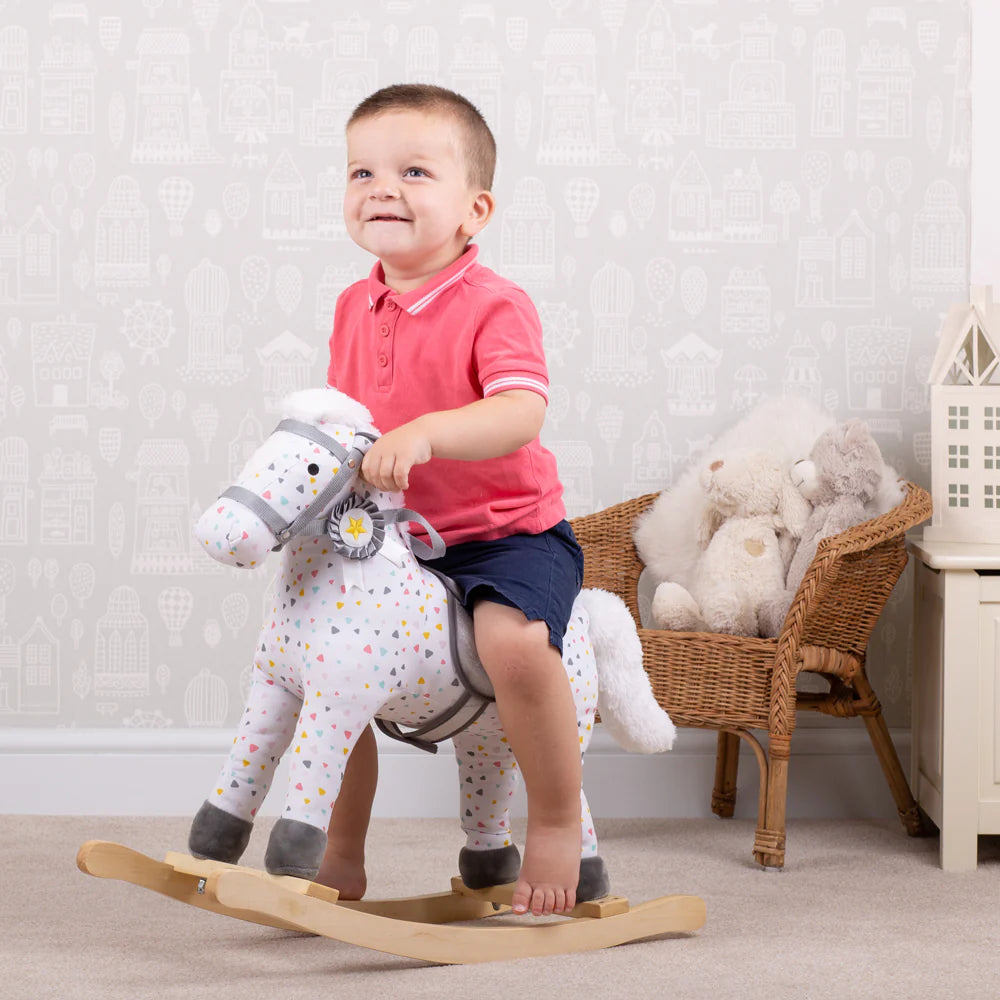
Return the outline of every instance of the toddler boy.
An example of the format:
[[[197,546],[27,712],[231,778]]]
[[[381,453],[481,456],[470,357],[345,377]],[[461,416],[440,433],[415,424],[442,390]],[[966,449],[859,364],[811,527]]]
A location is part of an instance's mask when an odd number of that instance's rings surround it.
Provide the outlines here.
[[[368,278],[352,285],[337,299],[328,383],[367,405],[382,435],[363,460],[362,477],[380,490],[405,490],[407,505],[423,514],[444,538],[449,550],[431,565],[455,580],[473,617],[476,647],[495,689],[498,712],[526,783],[528,820],[525,853],[513,899],[514,912],[557,913],[573,908],[579,875],[581,760],[573,699],[561,660],[562,637],[582,582],[583,558],[566,518],[554,457],[538,441],[546,409],[548,381],[538,314],[524,291],[476,262],[478,248],[469,242],[492,218],[495,141],[481,115],[464,97],[439,87],[396,84],[374,93],[356,108],[347,124],[348,165],[343,215],[352,240],[379,258]],[[377,772],[374,737],[369,730],[353,751],[331,822],[327,854],[319,878],[348,895],[364,892],[363,846]]]

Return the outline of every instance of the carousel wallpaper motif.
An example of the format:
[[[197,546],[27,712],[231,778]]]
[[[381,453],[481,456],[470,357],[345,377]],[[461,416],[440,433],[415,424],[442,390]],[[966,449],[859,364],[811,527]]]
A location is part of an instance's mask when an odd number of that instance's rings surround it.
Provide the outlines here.
[[[927,378],[941,316],[968,286],[969,30],[967,3],[930,0],[878,5],[861,0],[562,0],[454,3],[446,19],[430,0],[378,0],[367,7],[292,0],[142,0],[138,3],[0,1],[0,725],[60,727],[227,727],[237,718],[271,569],[248,574],[224,569],[194,549],[190,525],[272,427],[279,402],[289,390],[324,384],[334,299],[372,263],[347,238],[342,219],[346,116],[364,95],[392,81],[433,81],[462,91],[480,107],[499,139],[498,214],[480,240],[483,262],[526,286],[542,316],[553,387],[544,441],[558,457],[571,516],[669,485],[692,457],[763,397],[807,393],[840,418],[866,418],[890,462],[910,479],[930,481]],[[909,593],[906,585],[895,594],[871,649],[871,672],[894,725],[908,723]]]

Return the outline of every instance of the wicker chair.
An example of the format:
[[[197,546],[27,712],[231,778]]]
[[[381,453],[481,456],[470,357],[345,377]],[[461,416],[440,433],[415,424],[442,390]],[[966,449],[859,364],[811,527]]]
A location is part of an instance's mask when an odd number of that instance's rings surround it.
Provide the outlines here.
[[[862,717],[896,803],[901,820],[910,836],[925,833],[922,817],[910,791],[876,697],[865,674],[865,654],[871,631],[906,563],[904,532],[931,516],[931,498],[926,491],[909,482],[904,500],[889,512],[821,542],[795,596],[779,637],[772,639],[639,628],[645,665],[657,698],[677,725],[719,730],[712,810],[721,817],[733,816],[740,738],[746,740],[756,755],[760,771],[758,822],[752,854],[761,865],[780,868],[784,863],[788,764],[797,710],[813,710],[839,717]],[[639,625],[637,585],[643,566],[632,542],[633,521],[657,499],[654,493],[573,520],[572,525],[585,553],[585,586],[604,589],[622,596]],[[799,671],[816,672],[829,682],[829,692],[807,693],[795,691]],[[769,735],[766,751],[751,731],[760,729]]]

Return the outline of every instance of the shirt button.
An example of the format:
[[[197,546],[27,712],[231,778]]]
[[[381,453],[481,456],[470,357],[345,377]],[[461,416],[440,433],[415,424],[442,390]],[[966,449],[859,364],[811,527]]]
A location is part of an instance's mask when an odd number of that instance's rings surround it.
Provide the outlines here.
[[[380,331],[383,336],[387,336],[390,331],[390,327],[386,324],[382,324],[380,327]]]
[[[394,311],[397,307],[395,302],[389,299],[386,304],[386,308],[390,311]]]
[[[388,359],[386,355],[380,354],[377,359],[378,365],[381,367],[386,367],[388,363]]]

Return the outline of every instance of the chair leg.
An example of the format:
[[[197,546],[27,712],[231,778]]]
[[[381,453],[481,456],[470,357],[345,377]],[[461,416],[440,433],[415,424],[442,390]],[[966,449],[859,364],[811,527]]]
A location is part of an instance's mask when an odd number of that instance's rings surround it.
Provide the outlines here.
[[[863,706],[859,711],[862,716],[874,749],[894,799],[899,816],[909,836],[926,836],[930,831],[912,794],[883,716],[880,703],[863,670],[859,670],[851,682]]]
[[[764,867],[779,868],[784,867],[786,832],[786,810],[788,769],[790,754],[790,736],[781,738],[771,735],[768,753],[769,762],[764,807],[758,819],[753,852],[756,861]]]
[[[711,806],[713,813],[723,818],[731,818],[734,814],[736,797],[739,756],[739,738],[736,734],[721,730],[718,735],[718,741],[715,778]]]

